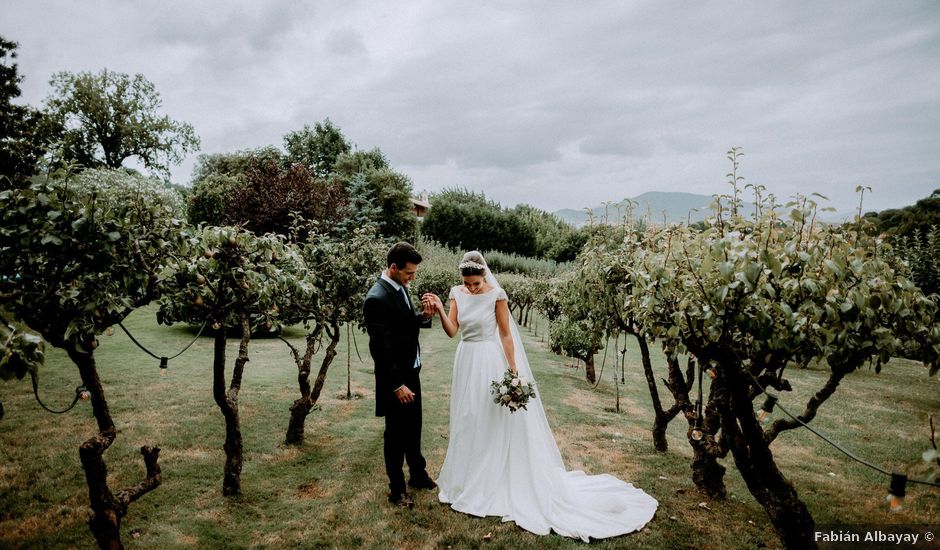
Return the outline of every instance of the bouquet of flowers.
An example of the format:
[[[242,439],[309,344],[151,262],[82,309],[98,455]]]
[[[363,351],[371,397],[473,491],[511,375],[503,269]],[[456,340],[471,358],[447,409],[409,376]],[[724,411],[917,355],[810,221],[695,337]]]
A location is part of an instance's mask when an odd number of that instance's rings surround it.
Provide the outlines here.
[[[497,405],[507,406],[512,413],[519,409],[526,409],[526,405],[530,399],[536,397],[534,389],[535,384],[524,377],[514,373],[508,368],[501,379],[491,382],[491,393],[494,394],[494,401]]]

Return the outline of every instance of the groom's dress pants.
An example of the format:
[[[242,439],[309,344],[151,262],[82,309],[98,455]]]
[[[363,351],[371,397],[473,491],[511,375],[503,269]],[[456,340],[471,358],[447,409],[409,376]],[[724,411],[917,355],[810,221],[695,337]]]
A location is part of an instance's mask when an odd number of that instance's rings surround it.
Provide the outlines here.
[[[408,464],[411,476],[416,478],[420,478],[425,475],[426,467],[426,459],[421,455],[422,407],[420,389],[420,382],[416,388],[408,386],[415,394],[415,400],[407,405],[396,401],[387,409],[385,417],[384,448],[385,467],[389,478],[390,491],[393,495],[405,492],[406,484],[402,468],[405,460]]]

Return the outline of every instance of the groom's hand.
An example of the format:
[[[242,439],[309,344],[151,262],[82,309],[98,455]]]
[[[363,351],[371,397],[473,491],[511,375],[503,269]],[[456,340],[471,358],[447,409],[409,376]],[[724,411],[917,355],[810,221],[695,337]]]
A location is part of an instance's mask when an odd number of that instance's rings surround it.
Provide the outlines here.
[[[415,395],[407,386],[403,385],[395,391],[396,398],[403,404],[408,404],[414,402]]]
[[[430,319],[435,314],[435,309],[431,303],[427,299],[422,298],[423,316],[425,320]]]
[[[437,295],[431,293],[427,293],[422,296],[422,301],[429,304],[433,313],[439,310],[443,312],[443,304],[441,300]]]

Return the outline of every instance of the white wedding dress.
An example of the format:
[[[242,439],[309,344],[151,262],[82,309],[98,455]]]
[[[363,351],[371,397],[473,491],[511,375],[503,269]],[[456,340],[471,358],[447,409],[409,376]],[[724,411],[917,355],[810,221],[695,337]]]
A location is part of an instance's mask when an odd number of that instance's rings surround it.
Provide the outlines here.
[[[495,312],[496,301],[508,298],[489,273],[486,280],[495,286],[485,293],[471,294],[460,285],[451,289],[450,300],[456,300],[461,338],[455,356],[450,406],[449,441],[444,463],[437,481],[440,487],[439,500],[458,511],[476,516],[500,516],[535,534],[544,535],[552,531],[565,536],[583,539],[613,537],[638,530],[651,520],[658,506],[657,501],[643,491],[608,474],[588,475],[581,471],[567,471],[542,407],[540,388],[536,385],[537,398],[528,402],[527,409],[514,412],[493,402],[489,383],[501,378],[508,366],[498,334]],[[516,365],[521,375],[534,380],[515,326],[511,320],[515,345]]]

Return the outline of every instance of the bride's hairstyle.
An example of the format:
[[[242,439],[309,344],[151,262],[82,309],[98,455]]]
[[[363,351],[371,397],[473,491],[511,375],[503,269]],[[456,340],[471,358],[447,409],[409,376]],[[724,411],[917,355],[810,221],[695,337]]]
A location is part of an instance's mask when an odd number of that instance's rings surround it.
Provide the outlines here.
[[[458,267],[462,276],[485,276],[486,268],[486,263],[481,253],[477,251],[473,251],[465,253]]]

